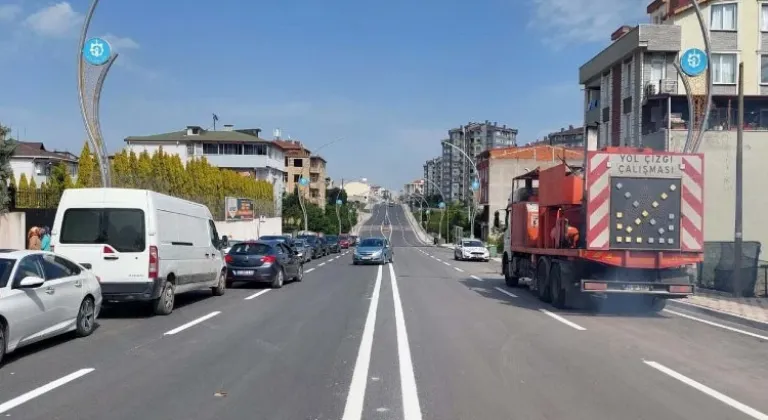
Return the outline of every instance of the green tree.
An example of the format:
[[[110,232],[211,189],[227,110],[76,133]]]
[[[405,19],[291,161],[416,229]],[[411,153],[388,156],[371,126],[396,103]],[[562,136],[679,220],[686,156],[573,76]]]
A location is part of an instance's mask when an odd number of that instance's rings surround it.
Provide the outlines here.
[[[10,129],[0,124],[0,214],[7,212],[10,201],[10,196],[8,192],[9,181],[13,175],[13,172],[10,163],[10,161],[16,149],[17,143],[10,135]]]
[[[50,194],[59,195],[66,189],[74,186],[70,173],[69,167],[67,163],[62,161],[57,164],[52,168],[50,176],[48,178],[46,197]]]
[[[347,193],[343,188],[337,187],[326,190],[326,200],[328,205],[336,205],[337,198],[341,200],[343,204],[347,204]]]
[[[88,188],[96,186],[95,179],[96,172],[98,171],[96,158],[91,152],[87,140],[83,146],[78,163],[78,173],[77,180],[75,184],[76,188]]]
[[[149,153],[145,150],[138,155],[137,165],[135,174],[137,188],[143,189],[154,190],[156,184],[153,175],[152,159]]]
[[[17,189],[17,206],[21,208],[25,208],[29,206],[30,191],[31,191],[29,183],[26,174],[22,173],[20,177],[19,182]]]
[[[133,187],[132,180],[131,166],[129,156],[127,152],[124,150],[115,154],[111,164],[113,183],[114,187],[129,188]]]

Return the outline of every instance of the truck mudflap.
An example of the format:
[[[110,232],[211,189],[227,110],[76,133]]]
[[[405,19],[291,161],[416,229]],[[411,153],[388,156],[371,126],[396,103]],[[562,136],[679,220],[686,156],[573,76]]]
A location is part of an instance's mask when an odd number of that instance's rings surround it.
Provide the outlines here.
[[[585,293],[602,294],[636,294],[659,295],[671,298],[683,298],[693,294],[694,290],[692,285],[688,283],[671,283],[649,282],[631,282],[615,281],[593,280],[581,280],[581,291]]]

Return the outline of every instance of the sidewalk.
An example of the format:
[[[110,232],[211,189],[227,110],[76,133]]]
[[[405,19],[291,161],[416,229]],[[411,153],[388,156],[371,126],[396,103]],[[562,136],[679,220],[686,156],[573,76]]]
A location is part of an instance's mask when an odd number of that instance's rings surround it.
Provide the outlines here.
[[[359,235],[360,230],[367,221],[371,218],[372,214],[370,213],[359,212],[357,216],[357,223],[351,228],[350,233],[352,235]]]
[[[735,298],[725,294],[699,289],[695,295],[684,299],[671,301],[672,306],[678,306],[685,309],[700,312],[723,319],[752,326],[753,327],[768,330],[768,298]]]

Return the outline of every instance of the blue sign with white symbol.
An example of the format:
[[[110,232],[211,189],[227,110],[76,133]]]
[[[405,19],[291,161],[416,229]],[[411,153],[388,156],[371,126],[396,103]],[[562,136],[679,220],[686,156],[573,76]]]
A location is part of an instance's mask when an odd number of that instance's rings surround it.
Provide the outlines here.
[[[442,209],[445,208],[445,204],[444,202],[440,202],[438,205],[438,207]]]
[[[299,181],[299,184],[302,186],[307,186],[309,183],[309,179],[304,177],[301,177]]]
[[[99,38],[91,38],[84,44],[82,53],[85,61],[90,64],[96,66],[100,66],[106,63],[110,59],[112,52],[110,44],[106,40]]]
[[[700,49],[696,48],[692,48],[687,50],[681,55],[680,62],[681,69],[687,76],[694,77],[699,75],[705,71],[708,65],[708,61],[706,53]]]
[[[472,190],[476,190],[479,189],[480,185],[480,183],[476,180],[472,182],[471,187]]]
[[[342,205],[342,201],[341,199],[337,199],[336,202],[337,205]]]

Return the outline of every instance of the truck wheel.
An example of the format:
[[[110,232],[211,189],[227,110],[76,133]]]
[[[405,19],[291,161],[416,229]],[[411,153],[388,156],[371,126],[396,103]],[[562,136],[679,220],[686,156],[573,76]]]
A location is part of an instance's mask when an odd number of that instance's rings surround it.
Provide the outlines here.
[[[567,297],[566,290],[563,286],[562,276],[560,268],[558,264],[553,264],[549,276],[549,283],[551,288],[552,304],[555,308],[562,309],[566,309],[566,301]]]
[[[537,294],[541,301],[547,303],[551,302],[551,284],[549,280],[549,268],[546,260],[542,259],[538,264],[536,276]]]
[[[658,298],[653,296],[643,296],[643,308],[646,313],[656,313],[661,312],[666,307],[667,299]]]
[[[519,277],[515,276],[509,262],[505,256],[503,260],[503,264],[502,269],[504,275],[505,283],[508,287],[519,287]]]

